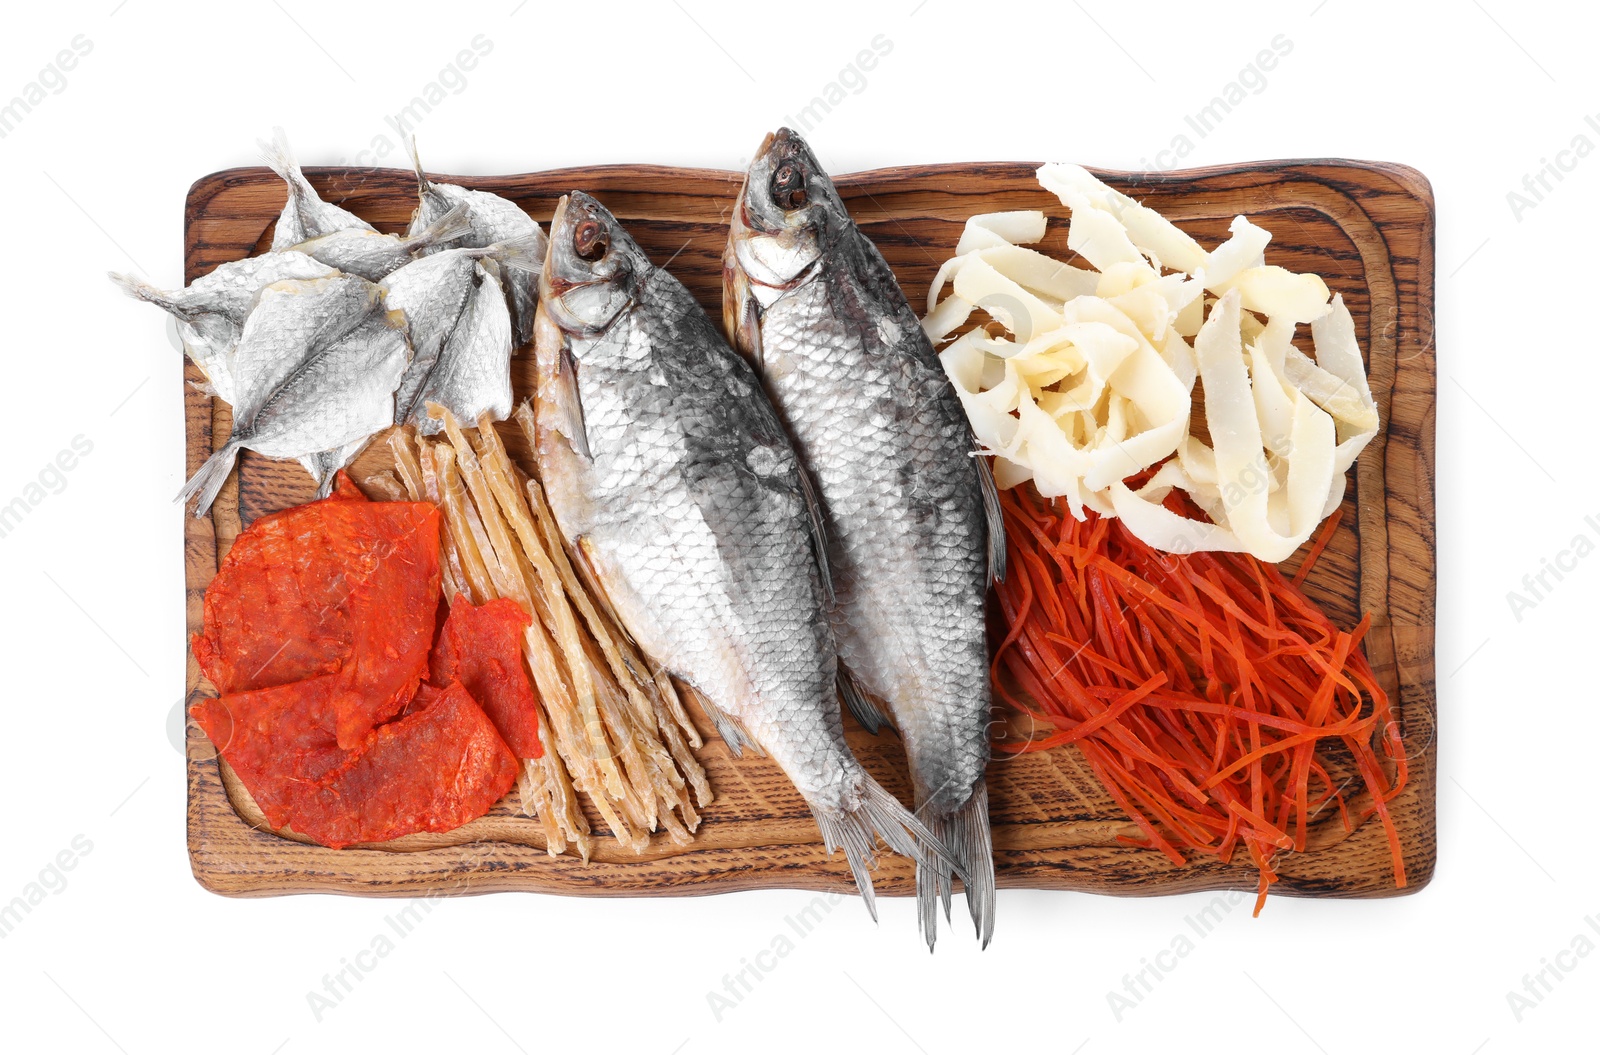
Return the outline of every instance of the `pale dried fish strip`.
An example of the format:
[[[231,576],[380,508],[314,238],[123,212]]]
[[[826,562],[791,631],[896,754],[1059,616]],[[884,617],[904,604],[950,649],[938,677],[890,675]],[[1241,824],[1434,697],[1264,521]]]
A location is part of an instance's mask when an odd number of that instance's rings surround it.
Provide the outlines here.
[[[708,806],[716,799],[703,768],[693,753],[681,730],[668,714],[660,714],[658,723],[662,731],[668,749],[693,792],[696,802],[702,807]]]
[[[692,747],[698,749],[703,746],[703,738],[685,710],[679,693],[669,674],[663,670],[658,668],[651,671],[660,697],[666,706],[669,714]],[[706,800],[701,805],[708,804]]]
[[[453,458],[453,450],[438,445],[420,444],[421,463],[425,479],[428,483],[428,496],[444,513],[462,566],[464,583],[470,590],[472,604],[483,604],[499,595],[482,555],[483,549],[468,520],[459,486],[451,487],[450,480],[453,475],[445,466],[446,456]]]

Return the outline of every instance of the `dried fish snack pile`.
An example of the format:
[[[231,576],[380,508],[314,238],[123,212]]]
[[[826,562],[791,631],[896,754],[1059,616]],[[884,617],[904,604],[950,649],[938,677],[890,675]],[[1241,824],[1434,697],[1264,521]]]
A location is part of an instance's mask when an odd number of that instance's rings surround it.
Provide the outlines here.
[[[187,353],[205,375],[209,393],[231,405],[234,419],[230,439],[183,488],[179,500],[195,499],[195,516],[206,515],[242,450],[301,462],[324,497],[336,476],[384,429],[407,422],[430,432],[436,427],[423,408],[431,400],[472,421],[484,411],[503,419],[511,409],[510,358],[525,343],[545,242],[541,228],[514,203],[494,195],[430,181],[419,172],[419,203],[405,235],[383,234],[355,214],[322,199],[301,170],[280,128],[271,144],[262,144],[264,161],[284,179],[287,193],[269,253],[221,265],[182,290],[164,291],[137,277],[111,275],[128,294],[174,315]]]

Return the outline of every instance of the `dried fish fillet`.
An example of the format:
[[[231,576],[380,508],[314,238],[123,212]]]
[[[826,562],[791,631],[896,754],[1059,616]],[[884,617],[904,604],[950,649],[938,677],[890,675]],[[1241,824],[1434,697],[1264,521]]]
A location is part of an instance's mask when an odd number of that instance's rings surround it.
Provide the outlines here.
[[[231,438],[191,478],[179,496],[183,502],[198,495],[197,516],[205,515],[241,450],[247,448],[270,457],[291,458],[340,447],[371,436],[393,423],[393,394],[411,354],[401,315],[385,310],[381,288],[359,277],[343,274],[320,279],[283,281],[264,288],[246,323],[235,356],[237,394]]]

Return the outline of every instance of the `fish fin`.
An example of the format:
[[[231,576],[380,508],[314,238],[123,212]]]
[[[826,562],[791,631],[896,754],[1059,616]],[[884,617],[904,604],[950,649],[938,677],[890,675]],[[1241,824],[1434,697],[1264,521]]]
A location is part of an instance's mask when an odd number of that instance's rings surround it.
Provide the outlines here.
[[[828,853],[842,849],[859,891],[874,922],[877,918],[870,872],[876,866],[877,852],[876,844],[879,837],[892,850],[915,861],[920,872],[925,863],[939,858],[949,865],[950,853],[936,837],[892,795],[862,769],[859,804],[853,809],[823,806],[809,801]]]
[[[465,202],[459,202],[438,219],[416,234],[405,239],[407,249],[414,254],[436,245],[459,238],[470,232],[471,226],[470,206]]]
[[[561,432],[566,437],[574,452],[587,460],[593,460],[587,438],[583,409],[577,381],[577,362],[569,347],[564,344],[559,354],[557,366],[556,382],[560,395],[556,405],[562,417]]]
[[[766,753],[738,720],[723,710],[704,693],[696,689],[694,693],[718,734],[736,757],[742,757],[745,749],[749,748],[755,756],[765,756]]]
[[[115,272],[108,272],[109,277],[125,294],[134,299],[157,306],[171,314],[187,321],[196,313],[177,303],[171,294],[138,277]]]
[[[955,860],[965,888],[967,903],[978,937],[985,949],[992,939],[996,896],[992,841],[986,783],[980,779],[965,804],[951,812],[935,815],[922,808],[917,814]],[[950,903],[952,888],[952,871],[944,860],[918,861],[916,880],[920,930],[932,951],[936,940],[938,906],[942,903],[946,920],[950,921]]]
[[[821,585],[826,606],[831,608],[836,600],[828,557],[827,531],[825,518],[815,482],[808,468],[796,459],[797,471],[802,497],[807,508],[812,549],[816,560]]]
[[[748,276],[736,262],[732,240],[724,250],[723,273],[723,322],[728,342],[753,365],[758,365],[761,357],[760,320],[760,305],[750,292]]]
[[[543,230],[536,227],[533,232],[494,243],[486,247],[463,249],[466,255],[476,258],[488,258],[498,263],[517,270],[537,274],[542,271],[548,243],[547,238]]]
[[[329,452],[323,451],[299,456],[296,460],[312,478],[316,486],[316,498],[326,498],[331,492],[332,482],[332,474],[326,471],[325,457]]]
[[[262,161],[285,181],[292,184],[302,179],[298,163],[291,150],[284,129],[280,126],[274,126],[272,141],[257,140]]]
[[[411,135],[406,138],[406,145],[408,153],[412,161],[417,179],[419,199],[426,194],[432,184],[426,176],[417,147],[415,135]]]
[[[989,575],[992,581],[999,582],[1004,580],[1006,572],[1006,549],[1004,521],[992,468],[987,455],[975,452],[972,456],[977,468],[987,528],[987,551]]]
[[[836,683],[839,695],[856,721],[871,733],[876,736],[885,725],[890,725],[889,719],[870,697],[862,689],[850,671],[841,664],[836,672]]]
[[[197,519],[203,518],[228,478],[242,445],[230,441],[210,456],[186,483],[175,500],[183,504],[198,495],[198,499],[194,513]]]
[[[280,126],[274,126],[272,141],[258,140],[261,160],[288,184],[289,199],[292,204],[303,195],[309,194],[312,198],[317,198],[315,191],[306,179],[290,146],[284,129]]]

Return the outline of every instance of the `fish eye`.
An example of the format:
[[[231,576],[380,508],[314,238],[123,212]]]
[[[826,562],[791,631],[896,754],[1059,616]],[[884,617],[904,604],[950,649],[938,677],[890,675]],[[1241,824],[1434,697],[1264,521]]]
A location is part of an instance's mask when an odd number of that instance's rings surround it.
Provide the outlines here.
[[[592,261],[600,259],[605,253],[609,245],[609,236],[603,225],[596,220],[590,219],[579,223],[575,229],[573,239],[574,250],[580,258]]]
[[[772,196],[776,204],[787,212],[805,206],[808,199],[803,171],[792,162],[785,162],[773,172],[770,185]]]

